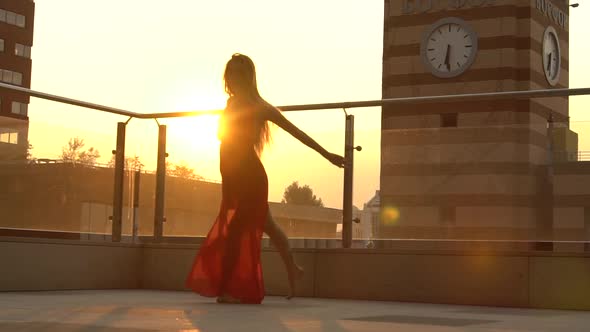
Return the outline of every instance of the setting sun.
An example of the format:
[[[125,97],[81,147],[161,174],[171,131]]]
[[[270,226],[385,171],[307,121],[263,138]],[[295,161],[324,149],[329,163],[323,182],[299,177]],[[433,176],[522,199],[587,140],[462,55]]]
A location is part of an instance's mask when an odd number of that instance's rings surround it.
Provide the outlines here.
[[[187,148],[192,147],[207,148],[212,147],[216,147],[218,144],[217,132],[218,128],[219,116],[209,115],[204,115],[202,116],[198,116],[167,120],[169,137],[176,141],[178,140],[182,141]]]
[[[195,169],[198,175],[211,180],[219,180],[218,161],[219,141],[217,137],[217,132],[219,116],[213,115],[204,115],[173,119],[164,119],[159,122],[167,125],[167,151],[170,155],[166,160],[173,164],[186,164],[190,167]]]

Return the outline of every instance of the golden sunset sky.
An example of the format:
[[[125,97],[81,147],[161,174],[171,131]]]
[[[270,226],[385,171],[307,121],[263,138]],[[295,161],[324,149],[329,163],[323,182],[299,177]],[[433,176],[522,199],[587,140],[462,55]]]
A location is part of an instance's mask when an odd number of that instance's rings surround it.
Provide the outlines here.
[[[223,66],[235,51],[249,55],[257,65],[259,88],[262,96],[275,105],[286,105],[380,99],[383,37],[383,0],[303,0],[293,1],[271,0],[221,0],[211,1],[189,0],[150,1],[128,0],[37,0],[33,50],[32,89],[133,111],[146,113],[176,111],[222,109],[225,103],[222,81]],[[126,118],[33,98],[29,110],[31,123],[29,136],[35,158],[57,158],[69,138],[78,136],[101,152],[101,163],[108,161],[115,146],[116,123]],[[294,181],[310,185],[329,207],[342,208],[342,171],[332,166],[320,156],[277,129],[274,133],[274,144],[265,153],[263,159],[269,176],[271,201],[280,201],[284,188]],[[216,129],[216,119],[212,117],[197,117],[189,119],[161,120],[169,125],[168,152],[172,163],[186,163],[205,178],[219,180]],[[356,117],[356,143],[364,148],[355,157],[355,181],[354,204],[361,208],[379,186],[380,134],[380,108],[350,110]],[[590,5],[581,1],[580,7],[571,11],[570,26],[570,87],[589,87],[590,65],[588,61],[590,26],[585,20],[590,17]],[[341,110],[288,113],[287,117],[332,152],[343,153],[344,114]],[[128,126],[126,155],[139,155],[147,169],[155,169],[157,128],[154,120],[132,120]],[[572,98],[570,113],[573,121],[590,120],[587,97]],[[590,145],[583,142],[581,149],[590,150]],[[589,127],[580,121],[578,130]]]

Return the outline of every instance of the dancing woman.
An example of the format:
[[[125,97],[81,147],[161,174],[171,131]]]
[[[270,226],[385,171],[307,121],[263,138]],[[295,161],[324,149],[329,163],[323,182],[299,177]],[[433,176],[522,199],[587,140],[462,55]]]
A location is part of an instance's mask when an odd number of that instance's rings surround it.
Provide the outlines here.
[[[339,167],[343,167],[344,159],[339,155],[330,153],[284,117],[278,109],[267,102],[260,96],[257,88],[255,66],[250,58],[241,54],[234,54],[227,64],[224,73],[225,89],[229,97],[226,107],[221,117],[219,134],[220,142],[220,170],[222,177],[222,198],[220,210],[216,220],[200,248],[186,281],[186,286],[202,296],[217,297],[217,302],[228,303],[261,303],[264,297],[264,286],[260,258],[262,233],[266,233],[279,252],[287,271],[289,286],[288,299],[294,296],[295,281],[303,276],[303,270],[295,263],[285,234],[274,221],[269,211],[268,202],[268,182],[266,173],[260,159],[263,148],[270,141],[269,121],[274,123]]]

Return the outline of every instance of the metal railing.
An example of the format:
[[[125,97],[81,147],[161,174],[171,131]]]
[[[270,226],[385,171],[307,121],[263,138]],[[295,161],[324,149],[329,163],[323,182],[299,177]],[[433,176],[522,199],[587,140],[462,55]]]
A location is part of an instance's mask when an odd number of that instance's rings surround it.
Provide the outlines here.
[[[526,91],[517,91],[482,93],[396,98],[376,100],[331,103],[278,106],[282,111],[298,111],[336,109],[343,109],[346,115],[344,144],[345,166],[343,185],[343,224],[342,239],[343,247],[348,248],[352,245],[352,217],[353,159],[353,153],[355,149],[360,151],[360,147],[354,147],[354,116],[346,113],[346,109],[435,102],[479,101],[505,99],[522,99],[590,95],[590,88],[580,88],[576,89],[546,89]],[[166,149],[166,125],[158,124],[157,119],[168,118],[220,114],[221,110],[192,111],[157,113],[139,113],[37,91],[0,82],[0,88],[6,89],[22,93],[38,98],[129,117],[127,121],[118,123],[117,132],[117,145],[115,152],[115,181],[113,203],[113,211],[112,240],[117,242],[121,240],[121,230],[123,203],[123,182],[125,151],[125,134],[126,126],[132,118],[141,119],[153,119],[157,122],[159,129],[157,169],[156,174],[156,189],[154,227],[154,235],[155,239],[161,239],[163,235],[165,182],[166,171],[165,167]],[[581,154],[586,159],[588,154]]]
[[[586,95],[590,95],[590,88],[580,88],[570,89],[565,88],[561,89],[546,89],[523,91],[516,91],[481,93],[446,95],[434,96],[412,97],[393,98],[376,100],[313,104],[309,104],[278,106],[282,111],[301,111],[335,109],[343,109],[373,107],[396,104],[405,104],[439,102],[474,101],[480,101],[502,99],[522,99]],[[192,116],[220,114],[221,110],[186,111],[180,112],[148,113],[139,113],[88,102],[41,92],[0,82],[0,88],[3,88],[24,93],[30,96],[42,99],[49,100],[82,107],[139,119],[155,119]]]

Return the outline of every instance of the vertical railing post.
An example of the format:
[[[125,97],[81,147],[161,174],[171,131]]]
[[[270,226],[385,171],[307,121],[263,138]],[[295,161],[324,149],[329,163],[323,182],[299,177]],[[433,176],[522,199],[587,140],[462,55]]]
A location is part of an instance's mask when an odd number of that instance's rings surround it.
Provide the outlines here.
[[[342,234],[342,242],[343,248],[350,248],[352,244],[352,221],[353,185],[354,147],[354,116],[346,114],[345,137],[345,146],[344,157],[345,161],[344,172],[343,201],[343,211]]]
[[[155,207],[154,216],[155,216],[154,223],[154,238],[158,241],[162,239],[163,235],[163,222],[165,221],[164,210],[165,187],[166,167],[166,159],[167,155],[166,150],[166,137],[167,129],[166,125],[159,125],[158,146],[157,166],[156,177]]]
[[[126,123],[120,121],[117,126],[117,135],[116,148],[113,152],[115,156],[114,183],[113,206],[113,214],[111,218],[112,222],[112,233],[111,237],[113,242],[121,242],[122,224],[123,200],[125,156],[125,151]]]
[[[134,178],[134,182],[133,205],[133,217],[132,234],[133,242],[137,241],[138,232],[139,214],[139,207],[140,187],[141,169],[135,171]]]

